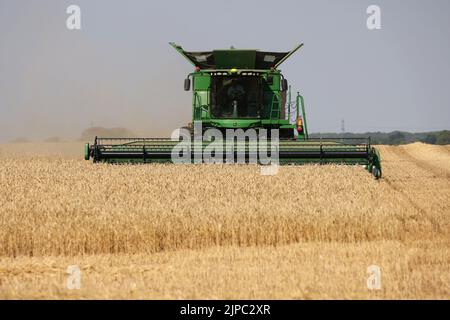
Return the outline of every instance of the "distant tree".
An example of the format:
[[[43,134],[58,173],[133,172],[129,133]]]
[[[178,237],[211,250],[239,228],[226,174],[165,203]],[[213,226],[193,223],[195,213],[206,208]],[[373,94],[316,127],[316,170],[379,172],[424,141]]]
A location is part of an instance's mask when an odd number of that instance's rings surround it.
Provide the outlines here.
[[[388,135],[388,143],[391,144],[400,144],[405,143],[406,139],[404,133],[398,131],[394,131]]]
[[[423,142],[430,144],[435,144],[437,139],[436,134],[432,133],[428,133],[430,134],[427,134],[423,140]]]
[[[437,144],[441,145],[450,144],[450,131],[447,130],[439,132],[437,136],[436,143]]]
[[[418,141],[431,144],[450,144],[450,133],[449,129],[444,131],[426,132],[413,133],[400,131],[394,131],[389,133],[377,132],[355,133],[347,133],[343,134],[333,133],[314,133],[310,134],[310,138],[315,138],[326,137],[338,139],[342,137],[352,138],[361,137],[371,137],[371,144],[392,145],[403,144],[416,142]]]

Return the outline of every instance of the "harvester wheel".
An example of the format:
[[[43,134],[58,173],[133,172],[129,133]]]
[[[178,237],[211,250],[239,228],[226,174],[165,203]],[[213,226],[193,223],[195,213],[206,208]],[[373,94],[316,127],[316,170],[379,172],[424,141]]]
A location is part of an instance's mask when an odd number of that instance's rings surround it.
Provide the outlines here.
[[[86,143],[85,145],[84,156],[85,160],[89,160],[90,156],[90,148],[89,143]]]
[[[381,176],[381,170],[375,166],[373,166],[372,169],[372,175],[373,175],[375,179],[379,179]]]

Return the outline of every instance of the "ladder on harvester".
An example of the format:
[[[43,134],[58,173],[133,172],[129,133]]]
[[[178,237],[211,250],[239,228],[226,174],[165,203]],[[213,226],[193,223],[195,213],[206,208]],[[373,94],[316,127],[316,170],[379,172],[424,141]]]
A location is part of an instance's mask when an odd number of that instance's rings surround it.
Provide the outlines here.
[[[280,113],[280,100],[278,96],[278,95],[274,94],[272,99],[272,103],[270,117],[272,119],[279,119]]]

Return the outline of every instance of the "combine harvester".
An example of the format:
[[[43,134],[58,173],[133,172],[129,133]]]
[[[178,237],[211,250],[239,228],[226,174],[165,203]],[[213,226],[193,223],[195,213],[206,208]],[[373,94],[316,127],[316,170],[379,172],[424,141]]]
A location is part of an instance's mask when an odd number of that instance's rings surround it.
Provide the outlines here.
[[[338,164],[363,165],[377,180],[382,175],[379,152],[371,145],[370,138],[350,139],[310,139],[308,134],[303,97],[298,92],[295,101],[291,101],[291,89],[278,67],[304,44],[299,45],[289,52],[266,52],[255,50],[228,49],[198,52],[187,52],[174,43],[169,43],[193,65],[195,69],[184,81],[184,90],[189,91],[193,86],[192,117],[194,125],[190,124],[184,131],[188,133],[189,137],[181,135],[174,138],[95,138],[93,145],[85,144],[85,160],[92,158],[94,162],[122,163],[137,162],[151,163],[158,162],[173,162],[174,151],[183,139],[188,139],[187,148],[182,149],[180,155],[188,156],[189,163],[202,162],[202,154],[213,140],[202,138],[204,133],[213,128],[215,132],[224,133],[254,130],[257,134],[268,133],[268,139],[258,141],[258,147],[251,143],[250,139],[231,139],[231,147],[226,145],[226,139],[222,140],[223,146],[221,158],[226,159],[231,153],[234,160],[240,150],[245,153],[244,162],[252,164],[251,158],[259,163],[266,164],[258,158],[257,148],[263,144],[270,153],[277,152],[278,164]],[[273,139],[277,141],[275,150],[269,145]]]

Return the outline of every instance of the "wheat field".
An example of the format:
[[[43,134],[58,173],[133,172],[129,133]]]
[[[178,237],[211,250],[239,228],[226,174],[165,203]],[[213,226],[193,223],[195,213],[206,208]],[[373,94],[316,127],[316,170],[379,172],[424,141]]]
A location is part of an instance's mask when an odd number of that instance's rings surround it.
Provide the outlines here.
[[[419,143],[402,146],[380,146],[384,178],[376,181],[362,167],[340,166],[283,166],[275,176],[262,176],[258,166],[218,165],[117,165],[95,164],[82,160],[82,143],[55,143],[37,144],[0,144],[0,298],[12,299],[31,298],[54,299],[99,298],[234,299],[309,299],[360,298],[365,299],[450,298],[450,146],[436,146]],[[381,270],[381,290],[367,289],[367,266],[376,264]],[[81,288],[70,291],[66,285],[68,265],[78,265],[81,271]]]

